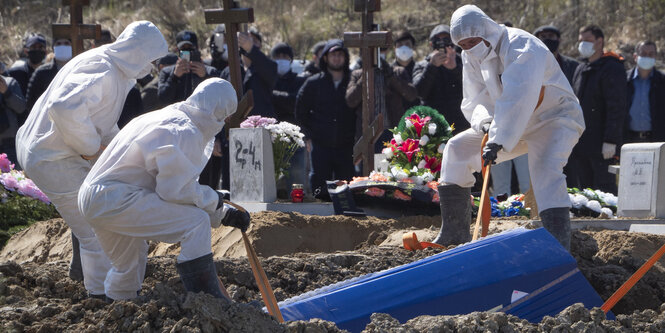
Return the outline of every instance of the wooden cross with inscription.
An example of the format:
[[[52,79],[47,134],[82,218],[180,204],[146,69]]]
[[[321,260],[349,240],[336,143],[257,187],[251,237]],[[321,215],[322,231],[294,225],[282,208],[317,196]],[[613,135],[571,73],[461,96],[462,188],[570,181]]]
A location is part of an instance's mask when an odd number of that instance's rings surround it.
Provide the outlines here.
[[[253,107],[253,95],[251,89],[243,95],[243,81],[241,73],[239,49],[237,35],[240,30],[240,24],[249,23],[254,22],[253,8],[239,8],[238,1],[228,0],[223,0],[224,9],[204,9],[206,24],[214,24],[225,23],[225,40],[227,44],[228,54],[228,64],[231,82],[236,91],[239,102],[236,112],[226,119],[227,129],[239,127],[240,123],[246,119]]]
[[[362,63],[363,78],[362,83],[362,136],[354,146],[354,162],[363,161],[363,175],[367,177],[374,167],[374,145],[383,132],[383,114],[379,113],[373,120],[371,119],[375,112],[375,105],[376,99],[374,87],[374,76],[377,63],[376,49],[380,47],[389,47],[392,43],[392,36],[390,31],[373,31],[373,13],[380,10],[380,0],[354,0],[354,11],[362,13],[362,32],[344,32],[344,44],[348,47],[355,47],[360,48]]]
[[[90,0],[62,0],[62,7],[69,6],[70,12],[70,24],[52,24],[53,41],[64,38],[70,39],[72,44],[72,56],[76,56],[84,51],[83,46],[83,39],[101,39],[101,26],[98,24],[83,24],[82,11],[83,13],[83,6],[90,6]]]

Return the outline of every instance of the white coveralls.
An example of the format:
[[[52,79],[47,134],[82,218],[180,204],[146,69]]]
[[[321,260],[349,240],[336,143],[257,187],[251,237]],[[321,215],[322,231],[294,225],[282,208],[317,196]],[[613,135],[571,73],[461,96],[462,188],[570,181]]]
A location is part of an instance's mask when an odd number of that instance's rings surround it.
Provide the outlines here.
[[[539,211],[557,207],[571,207],[562,169],[585,127],[580,105],[570,85],[550,51],[539,39],[522,30],[499,25],[474,5],[465,5],[454,12],[451,21],[451,36],[454,43],[472,37],[481,37],[490,43],[489,50],[480,60],[462,51],[463,69],[463,99],[461,108],[471,128],[453,137],[444,148],[441,182],[471,188],[475,181],[472,173],[481,170],[480,148],[483,136],[482,125],[490,123],[488,143],[501,144],[503,148],[497,155],[497,163],[528,153],[529,170]],[[537,108],[542,88],[544,93],[542,101]]]
[[[43,192],[48,196],[80,242],[80,251],[85,287],[91,294],[103,294],[106,274],[110,267],[109,260],[101,249],[93,231],[78,210],[77,197],[80,186],[91,168],[92,161],[84,160],[81,155],[95,155],[101,147],[107,145],[118,131],[117,122],[129,91],[135,84],[136,78],[147,75],[152,66],[151,62],[167,54],[167,43],[158,28],[148,21],[141,21],[129,24],[115,42],[85,52],[70,60],[57,74],[45,92],[37,101],[24,124],[16,135],[17,158],[26,173]]]
[[[127,299],[136,297],[136,292],[141,286],[147,258],[146,239],[181,244],[178,262],[189,261],[211,253],[211,216],[215,214],[219,199],[217,192],[210,187],[198,184],[198,178],[212,152],[215,136],[222,128],[225,118],[236,110],[237,100],[235,91],[229,82],[218,78],[211,78],[202,82],[187,100],[138,117],[124,127],[101,155],[81,187],[79,195],[79,207],[94,229],[103,248],[111,260],[113,266],[106,280],[106,295],[113,299]],[[212,217],[220,222],[222,216]]]

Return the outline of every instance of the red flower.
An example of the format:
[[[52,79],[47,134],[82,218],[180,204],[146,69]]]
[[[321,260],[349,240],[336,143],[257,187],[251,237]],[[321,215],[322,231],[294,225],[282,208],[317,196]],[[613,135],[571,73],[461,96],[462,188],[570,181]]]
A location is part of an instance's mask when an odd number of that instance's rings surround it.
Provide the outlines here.
[[[409,162],[411,162],[413,154],[417,153],[419,150],[419,141],[410,138],[408,139],[402,143],[402,145],[398,147],[398,151],[399,150],[406,154],[407,157]]]
[[[418,114],[414,112],[412,115],[406,118],[407,121],[411,121],[414,126],[415,129],[418,136],[420,137],[421,135],[422,128],[423,128],[425,124],[431,120],[431,117],[427,116],[426,117],[421,119]]]
[[[425,156],[425,162],[426,160],[425,168],[430,169],[432,173],[435,173],[440,171],[441,165],[441,161],[434,157]]]

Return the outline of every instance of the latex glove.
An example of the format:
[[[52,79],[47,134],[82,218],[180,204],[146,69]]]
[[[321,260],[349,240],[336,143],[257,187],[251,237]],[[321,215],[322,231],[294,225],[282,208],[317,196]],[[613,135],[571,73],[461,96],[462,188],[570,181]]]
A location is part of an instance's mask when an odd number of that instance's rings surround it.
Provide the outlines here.
[[[604,159],[610,159],[615,155],[616,151],[616,145],[611,143],[603,143],[602,148],[602,154]]]
[[[502,149],[502,145],[494,143],[488,143],[483,149],[483,153],[482,157],[484,161],[484,166],[486,166],[490,164],[495,164],[495,161],[497,158],[498,151]]]

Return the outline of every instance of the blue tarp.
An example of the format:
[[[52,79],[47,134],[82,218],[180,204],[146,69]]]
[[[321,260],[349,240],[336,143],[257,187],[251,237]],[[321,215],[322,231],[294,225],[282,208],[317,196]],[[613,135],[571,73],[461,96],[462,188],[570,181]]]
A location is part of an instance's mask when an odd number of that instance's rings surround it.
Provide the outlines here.
[[[544,228],[535,230],[515,229],[446,251],[415,262],[326,287],[279,304],[284,320],[306,320],[318,318],[334,322],[340,328],[359,333],[370,321],[370,315],[377,312],[389,314],[402,322],[421,315],[450,315],[497,309],[537,323],[546,315],[555,315],[568,306],[581,301],[588,308],[602,305],[602,300],[578,269],[574,259]],[[511,303],[511,297],[515,291],[528,293],[522,298]]]

